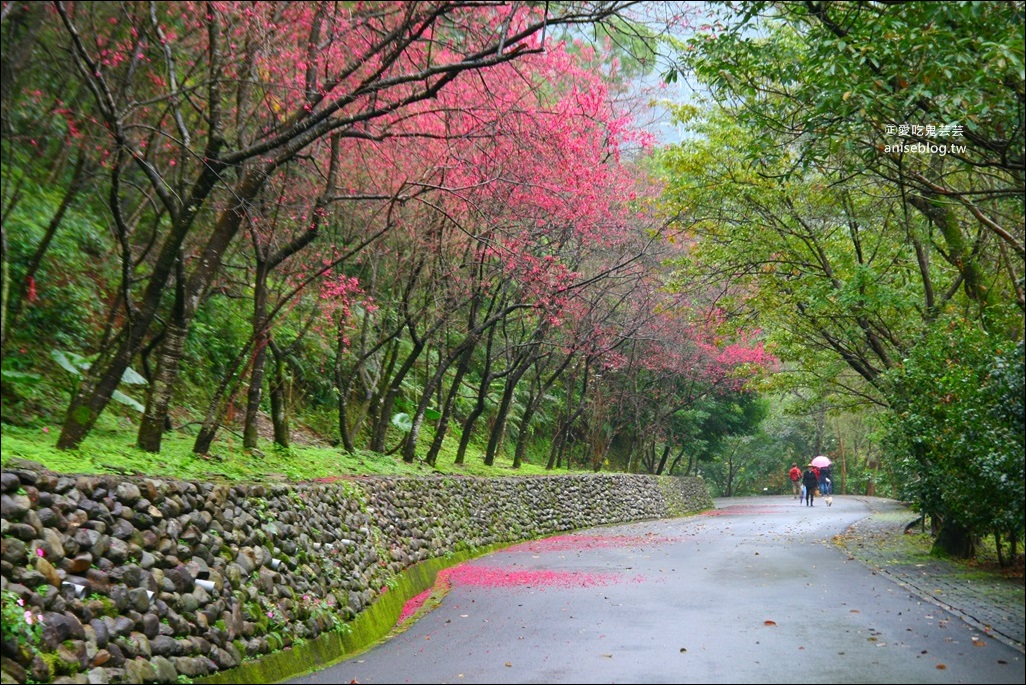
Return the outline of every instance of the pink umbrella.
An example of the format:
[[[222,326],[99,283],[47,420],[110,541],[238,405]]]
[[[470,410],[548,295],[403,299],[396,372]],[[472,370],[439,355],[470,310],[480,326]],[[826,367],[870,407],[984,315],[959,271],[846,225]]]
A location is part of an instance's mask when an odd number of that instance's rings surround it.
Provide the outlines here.
[[[829,467],[831,464],[831,460],[825,456],[820,455],[815,457],[810,463],[813,466],[819,468]]]

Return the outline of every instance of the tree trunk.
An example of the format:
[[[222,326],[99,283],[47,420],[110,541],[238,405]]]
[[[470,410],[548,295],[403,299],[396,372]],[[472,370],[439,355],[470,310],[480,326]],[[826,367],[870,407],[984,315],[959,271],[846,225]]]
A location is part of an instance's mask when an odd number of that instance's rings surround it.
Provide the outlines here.
[[[0,61],[0,100],[3,104],[4,117],[2,124],[6,132],[11,124],[8,118],[12,113],[11,93],[16,91],[18,76],[32,60],[33,47],[38,43],[37,35],[47,13],[46,6],[35,3],[14,3],[4,7],[5,12],[9,12],[4,18],[4,47]]]
[[[336,353],[334,367],[334,378],[337,395],[337,402],[339,437],[345,451],[351,454],[356,451],[353,433],[350,429],[349,411],[350,395],[357,376],[362,359],[356,362],[347,377],[344,371],[344,363],[345,353],[347,348],[343,322],[339,320],[336,333]],[[368,395],[361,410],[364,414],[371,399]],[[364,329],[368,327],[365,320]]]
[[[670,444],[665,442],[662,454],[659,460],[658,465],[655,471],[655,475],[662,475],[666,466],[669,457],[670,451]]]
[[[248,354],[252,343],[251,338],[236,355],[211,400],[201,428],[196,438],[192,451],[197,454],[207,454],[219,428],[225,411],[225,407],[231,405],[241,384],[241,376],[237,375],[238,369]]]
[[[243,449],[251,450],[257,448],[259,437],[258,422],[267,353],[267,346],[270,339],[269,324],[267,320],[267,263],[263,260],[258,259],[256,269],[256,280],[254,292],[253,329],[254,346],[243,431]]]
[[[271,404],[271,413],[275,444],[285,448],[290,447],[290,430],[288,418],[288,382],[286,376],[287,359],[284,353],[275,345],[273,340],[269,340],[269,345],[274,357],[274,372],[271,378],[269,388]]]
[[[553,435],[552,441],[550,447],[548,460],[546,464],[546,470],[552,470],[556,468],[557,457],[560,453],[561,448],[561,444],[565,438],[565,424],[562,416],[560,417]]]
[[[425,414],[436,390],[441,387],[445,374],[452,365],[458,361],[465,368],[469,361],[469,357],[476,345],[480,331],[471,331],[464,340],[460,342],[446,358],[442,359],[440,350],[439,357],[439,365],[432,377],[427,381],[423,389],[421,399],[416,409],[409,437],[403,451],[403,460],[407,463],[413,463],[415,456],[416,445]],[[436,441],[440,435],[443,440],[445,427],[440,420],[436,427]],[[449,393],[450,401],[458,388],[454,383],[454,389]],[[444,406],[441,413],[448,415],[448,409]],[[457,383],[462,380],[462,374],[458,375]]]
[[[506,426],[513,402],[516,387],[520,380],[530,367],[530,362],[533,357],[533,351],[536,347],[537,341],[542,336],[536,335],[534,343],[515,360],[511,369],[507,370],[508,375],[488,445],[484,463],[489,466],[493,465],[505,433]]]
[[[996,529],[993,532],[995,547],[998,559],[999,566],[1003,568],[1006,564],[1003,548],[1003,544],[1001,532]]]
[[[392,380],[380,403],[376,424],[372,436],[370,447],[372,451],[382,453],[386,452],[386,440],[394,404],[401,391],[402,382],[412,369],[417,359],[425,347],[425,339],[419,339],[414,342],[413,349]]]
[[[684,456],[686,451],[686,447],[681,447],[679,451],[674,458],[671,463],[667,471],[667,475],[674,475],[676,468],[678,467]]]
[[[349,453],[355,453],[356,438],[369,414],[381,378],[386,377],[386,369],[390,374],[396,349],[395,345],[389,345],[401,331],[403,326],[398,327],[394,335],[383,334],[374,345],[369,345],[368,340],[370,332],[374,326],[369,309],[364,309],[356,350],[350,349],[345,327],[346,322],[341,316],[337,322],[334,377],[338,400],[338,422],[340,437],[343,447]],[[366,370],[367,361],[384,349],[385,361],[380,364],[376,377],[372,377]],[[370,275],[367,281],[366,292],[374,292],[377,288],[378,271],[376,263],[371,265]],[[354,397],[354,390],[358,380],[363,381],[359,398]],[[348,356],[355,359],[350,369],[346,371],[345,360]]]
[[[585,364],[580,398],[575,409],[570,409],[576,384],[576,378],[575,374],[571,377],[566,394],[566,414],[562,422],[561,430],[557,431],[557,438],[553,442],[553,447],[546,468],[550,470],[561,467],[563,457],[569,440],[573,425],[584,411],[585,400],[589,383],[589,360]],[[569,456],[567,460],[569,469]]]
[[[438,421],[434,439],[427,453],[425,460],[429,465],[434,466],[443,443],[454,404],[465,376],[469,368],[475,347],[471,346],[464,351],[457,365],[454,378],[441,410],[441,415]]]
[[[541,395],[540,394],[530,397],[520,422],[519,433],[517,439],[512,466],[513,469],[519,469],[523,463],[526,453],[527,445],[529,441],[531,421],[536,410],[540,402]]]
[[[450,362],[444,363],[440,361],[439,367],[423,389],[421,399],[414,412],[411,428],[402,451],[402,458],[405,463],[414,463],[416,456],[416,449],[425,414],[431,401],[435,388],[439,386],[443,376]]]
[[[100,414],[109,402],[114,391],[120,383],[121,377],[130,362],[134,348],[132,340],[122,336],[115,349],[109,352],[109,358],[104,360],[105,371],[93,379],[88,373],[81,383],[66,412],[61,434],[57,443],[58,449],[76,449],[90,432]],[[94,367],[100,368],[100,363],[94,363]]]
[[[383,401],[388,388],[389,382],[399,361],[400,341],[398,337],[394,337],[386,353],[386,360],[378,374],[377,379],[363,379],[366,390],[366,412],[364,416],[359,416],[357,421],[354,421],[352,431],[355,437],[362,429],[362,422],[369,423],[372,431],[377,422]],[[372,380],[371,385],[366,382]],[[398,336],[399,332],[394,335]]]
[[[533,392],[522,419],[514,459],[513,468],[516,469],[520,467],[526,455],[526,451],[530,433],[530,423],[545,397],[555,383],[564,373],[573,359],[572,355],[568,354],[558,366],[543,383],[539,383]],[[540,381],[540,374],[537,380]]]
[[[139,448],[156,454],[160,451],[163,434],[169,422],[169,410],[176,376],[184,351],[184,346],[188,330],[184,319],[185,313],[185,289],[184,274],[181,258],[176,264],[176,277],[175,298],[172,308],[172,317],[161,336],[163,340],[159,348],[157,367],[147,391],[146,408],[137,435],[137,444]]]
[[[484,461],[484,465],[493,466],[504,436],[507,417],[512,403],[515,386],[523,372],[519,374],[511,374],[507,379],[489,438]]]
[[[168,414],[174,388],[174,384],[183,354],[187,329],[177,324],[168,324],[159,356],[157,369],[147,395],[146,409],[138,433],[138,447],[149,452],[156,453],[160,452],[162,438],[168,418]]]
[[[978,543],[978,538],[967,528],[949,518],[945,518],[942,524],[932,547],[932,553],[945,555],[960,559],[971,559],[975,557]]]
[[[11,290],[8,245],[6,228],[0,222],[0,350],[5,349],[8,331],[8,318],[9,302]]]

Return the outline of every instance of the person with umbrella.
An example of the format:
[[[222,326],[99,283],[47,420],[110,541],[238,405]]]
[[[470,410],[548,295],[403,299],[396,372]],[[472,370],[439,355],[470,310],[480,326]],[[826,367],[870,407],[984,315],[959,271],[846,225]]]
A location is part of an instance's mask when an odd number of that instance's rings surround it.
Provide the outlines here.
[[[806,491],[806,502],[807,506],[814,506],[813,503],[814,495],[818,485],[818,478],[816,473],[812,464],[809,464],[802,476],[802,483]]]
[[[815,457],[810,463],[816,470],[818,481],[819,492],[821,496],[826,496],[830,494],[832,484],[830,479],[832,463],[830,459],[821,455]]]

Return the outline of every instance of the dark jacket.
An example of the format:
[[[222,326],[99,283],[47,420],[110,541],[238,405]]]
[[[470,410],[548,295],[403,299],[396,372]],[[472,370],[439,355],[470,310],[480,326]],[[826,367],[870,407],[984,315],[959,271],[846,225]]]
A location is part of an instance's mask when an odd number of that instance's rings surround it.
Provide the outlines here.
[[[818,481],[815,473],[811,469],[807,469],[803,474],[802,481],[808,491],[814,490],[818,485]]]

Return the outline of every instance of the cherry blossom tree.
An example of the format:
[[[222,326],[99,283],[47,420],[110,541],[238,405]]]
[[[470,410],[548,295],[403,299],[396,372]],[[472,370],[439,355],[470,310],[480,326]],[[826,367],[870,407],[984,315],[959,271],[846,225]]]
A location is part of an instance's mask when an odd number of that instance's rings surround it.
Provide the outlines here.
[[[547,31],[554,26],[602,21],[626,9],[632,2],[570,3],[542,7],[529,4],[483,5],[473,2],[379,3],[202,3],[122,4],[55,2],[48,20],[61,26],[77,78],[93,95],[90,135],[107,137],[103,163],[107,174],[112,220],[125,252],[133,251],[131,226],[123,214],[133,195],[153,203],[162,217],[160,235],[143,272],[124,273],[121,322],[111,344],[104,347],[69,406],[58,446],[77,447],[106,405],[133,357],[140,351],[161,310],[165,290],[180,259],[185,263],[181,312],[165,326],[160,376],[175,377],[176,353],[205,292],[218,273],[223,256],[246,221],[248,207],[261,194],[268,180],[287,163],[300,162],[309,147],[333,134],[352,139],[385,139],[415,105],[434,99],[461,76],[542,51]]]

